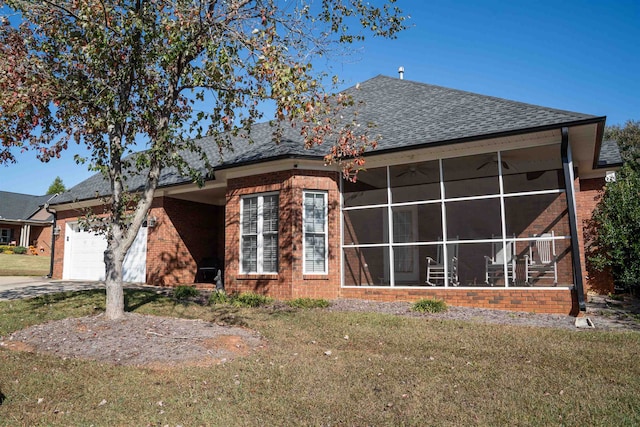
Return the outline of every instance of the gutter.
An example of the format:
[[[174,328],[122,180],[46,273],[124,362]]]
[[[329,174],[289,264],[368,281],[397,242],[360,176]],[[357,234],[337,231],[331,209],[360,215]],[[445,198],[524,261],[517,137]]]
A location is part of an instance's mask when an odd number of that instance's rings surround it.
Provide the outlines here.
[[[567,127],[562,127],[562,132],[561,153],[563,168],[567,201],[569,222],[571,239],[572,259],[574,279],[577,293],[578,304],[580,312],[585,313],[586,309],[582,271],[580,260],[580,249],[578,237],[578,230],[577,213],[574,188],[574,179],[573,162],[571,156],[571,151],[569,145],[569,132]]]
[[[50,270],[47,276],[48,278],[52,278],[53,274],[54,263],[55,251],[55,236],[56,238],[55,232],[57,220],[57,210],[51,210],[49,206],[51,200],[58,196],[60,194],[56,192],[52,197],[48,199],[44,206],[45,211],[53,215],[52,229],[51,236],[51,249],[50,266]]]

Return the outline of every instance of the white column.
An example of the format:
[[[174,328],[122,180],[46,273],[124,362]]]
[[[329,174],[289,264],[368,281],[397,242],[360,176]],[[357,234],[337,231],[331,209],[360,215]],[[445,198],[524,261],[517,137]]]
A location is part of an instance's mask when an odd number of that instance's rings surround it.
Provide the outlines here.
[[[30,225],[26,224],[22,226],[22,228],[20,238],[20,246],[29,247],[30,233]]]

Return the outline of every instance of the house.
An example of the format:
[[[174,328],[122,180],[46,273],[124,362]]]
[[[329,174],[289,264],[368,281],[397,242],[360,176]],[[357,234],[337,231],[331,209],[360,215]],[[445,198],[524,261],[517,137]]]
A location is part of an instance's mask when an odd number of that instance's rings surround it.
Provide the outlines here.
[[[375,131],[381,138],[377,148],[366,156],[366,170],[359,173],[356,183],[343,180],[337,168],[324,166],[325,146],[305,150],[295,130],[287,130],[280,145],[273,145],[269,124],[256,125],[252,131],[253,145],[238,139],[235,150],[226,152],[210,178],[201,189],[170,169],[165,171],[147,220],[125,262],[125,280],[168,286],[200,282],[202,261],[216,259],[224,265],[224,284],[227,291],[257,291],[278,298],[359,298],[377,300],[412,300],[433,296],[457,305],[556,313],[575,313],[584,308],[584,295],[590,284],[584,261],[583,224],[596,204],[595,197],[604,184],[606,172],[621,164],[615,143],[601,141],[606,118],[533,105],[380,75],[345,91],[363,103],[359,112],[360,123],[376,123]],[[103,279],[104,238],[85,232],[76,222],[82,206],[100,208],[100,196],[108,193],[108,185],[100,175],[94,175],[55,200],[60,233],[57,237],[54,277],[66,279]],[[210,138],[198,141],[214,157],[218,151]],[[128,181],[131,189],[142,185],[134,175]]]
[[[31,247],[33,254],[51,256],[52,232],[52,216],[43,206],[51,197],[50,195],[38,196],[10,192],[0,191],[0,245]]]

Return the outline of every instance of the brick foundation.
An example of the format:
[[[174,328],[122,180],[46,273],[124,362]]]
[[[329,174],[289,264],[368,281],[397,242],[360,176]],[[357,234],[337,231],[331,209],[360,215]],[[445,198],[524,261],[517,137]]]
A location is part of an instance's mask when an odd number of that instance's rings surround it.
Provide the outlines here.
[[[563,288],[553,289],[484,289],[391,289],[363,287],[359,288],[343,288],[341,294],[342,298],[355,298],[382,301],[416,301],[422,298],[435,298],[444,300],[448,305],[459,306],[542,313],[552,313],[578,315],[578,309],[576,292],[570,289]]]

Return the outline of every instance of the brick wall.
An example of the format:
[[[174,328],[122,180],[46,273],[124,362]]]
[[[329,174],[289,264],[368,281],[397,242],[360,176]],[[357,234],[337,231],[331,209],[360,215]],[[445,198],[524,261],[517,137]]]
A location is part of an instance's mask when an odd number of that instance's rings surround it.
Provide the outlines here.
[[[230,180],[228,184],[225,225],[226,232],[225,287],[229,292],[258,292],[277,298],[287,299],[303,297],[320,298],[337,298],[340,290],[340,251],[338,174],[334,172],[293,170]],[[278,274],[240,274],[239,257],[240,233],[240,205],[242,196],[278,191],[279,197],[279,239]],[[305,275],[303,268],[302,218],[303,194],[305,190],[327,191],[328,197],[328,275]]]
[[[200,279],[197,275],[198,263],[205,258],[222,257],[224,250],[224,211],[223,207],[165,197],[155,199],[148,217],[156,217],[156,227],[149,227],[148,232],[147,261],[147,283],[160,286],[175,286],[181,284],[191,284]]]
[[[571,236],[566,195],[564,193],[554,194],[540,195],[510,198],[505,200],[507,215],[506,221],[508,237],[514,234],[518,238],[529,238],[536,235],[553,232],[555,236]],[[549,244],[554,245],[557,258],[558,285],[566,285],[574,283],[572,261],[572,256],[570,240],[557,240]],[[553,286],[553,269],[543,274],[533,274],[531,281],[534,286]],[[516,242],[516,252],[519,259],[523,259],[525,255],[529,256],[531,244],[535,250],[535,244],[531,242]]]
[[[52,226],[40,227],[35,226],[31,226],[31,231],[30,236],[31,242],[37,251],[38,255],[47,256],[51,256],[51,240]]]
[[[591,217],[593,211],[599,200],[599,194],[605,184],[604,178],[586,179],[582,179],[576,178],[574,187],[576,192],[576,205],[578,225],[582,227],[582,233],[578,236],[580,244],[580,257],[582,268],[582,273],[585,280],[585,292],[590,291],[602,294],[606,294],[614,291],[613,277],[607,272],[598,272],[588,268],[585,256],[585,240],[587,232],[587,224]]]

